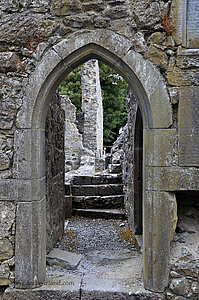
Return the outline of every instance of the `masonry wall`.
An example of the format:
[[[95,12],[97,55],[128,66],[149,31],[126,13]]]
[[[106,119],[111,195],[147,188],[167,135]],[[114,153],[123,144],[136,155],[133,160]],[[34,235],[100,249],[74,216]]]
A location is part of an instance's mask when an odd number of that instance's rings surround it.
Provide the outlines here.
[[[126,107],[128,113],[128,117],[127,124],[125,128],[123,140],[124,141],[122,147],[124,153],[123,162],[123,179],[124,183],[125,201],[125,205],[128,216],[128,221],[131,228],[134,232],[134,187],[134,156],[135,134],[135,130],[136,118],[138,107],[138,103],[136,98],[129,86],[127,86]]]
[[[199,244],[199,204],[198,199],[199,193],[195,191],[184,191],[180,192],[176,192],[178,221],[175,233],[172,237],[170,264],[169,284],[166,291],[167,299],[177,299],[174,297],[178,297],[183,300],[188,299],[197,299],[199,292],[199,284],[198,280],[199,272],[199,258],[198,254]],[[137,161],[135,156],[137,135],[140,135],[140,130],[143,130],[142,127],[136,128],[137,124],[136,120],[139,113],[138,101],[129,86],[127,86],[126,106],[128,114],[128,118],[127,123],[114,145],[114,151],[120,152],[121,164],[123,168],[123,175],[125,199],[125,206],[128,217],[128,222],[132,230],[136,234],[142,234],[141,229],[137,230],[137,219],[144,216],[142,216],[143,212],[137,210],[135,201],[137,189],[135,185],[136,170],[142,162],[142,158],[140,156],[141,161]]]
[[[46,142],[46,218],[47,236],[46,240],[47,252],[49,252],[55,245],[58,240],[62,237],[64,226],[66,209],[65,206],[65,163],[64,140],[64,127],[65,115],[63,110],[61,106],[61,97],[57,94],[53,95],[47,114],[45,130]]]
[[[65,112],[65,140],[64,144],[65,154],[65,172],[69,172],[69,171],[78,169],[80,166],[81,157],[83,153],[83,147],[82,136],[78,131],[78,129],[76,125],[76,107],[71,103],[70,99],[66,96],[61,96],[62,100],[62,106]]]

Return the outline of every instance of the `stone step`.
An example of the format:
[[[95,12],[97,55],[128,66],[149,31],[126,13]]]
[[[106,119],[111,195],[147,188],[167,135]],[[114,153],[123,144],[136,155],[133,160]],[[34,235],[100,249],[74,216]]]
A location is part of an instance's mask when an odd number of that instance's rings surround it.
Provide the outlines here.
[[[123,299],[126,300],[162,300],[166,297],[161,293],[155,293],[145,290],[139,282],[133,281],[131,279],[115,278],[93,278],[85,277],[83,278],[77,275],[73,276],[66,274],[61,273],[60,277],[57,273],[57,276],[52,276],[50,280],[47,280],[46,284],[40,287],[32,289],[21,289],[7,288],[4,294],[4,300],[47,300],[51,299],[56,300],[110,300],[110,299],[119,300]]]
[[[154,293],[146,290],[142,287],[140,283],[135,282],[130,279],[116,278],[92,278],[84,277],[82,282],[81,289],[81,300],[111,300],[109,299],[119,300],[123,299],[130,300],[161,300],[165,299],[164,295],[159,293]]]
[[[99,175],[78,175],[73,175],[71,183],[73,185],[91,185],[112,184],[121,184],[122,182],[122,175],[120,174],[101,174]]]
[[[122,169],[121,164],[109,164],[108,167],[108,172],[111,173],[116,173],[121,174],[122,173]]]
[[[105,184],[101,185],[73,185],[71,188],[73,197],[74,196],[104,196],[115,195],[119,195],[123,194],[123,184]]]
[[[76,216],[90,218],[94,218],[107,219],[121,219],[123,220],[127,218],[125,211],[120,209],[73,209],[73,215]]]
[[[73,208],[116,208],[123,208],[124,206],[124,195],[114,195],[112,196],[76,196],[72,197],[72,204]]]

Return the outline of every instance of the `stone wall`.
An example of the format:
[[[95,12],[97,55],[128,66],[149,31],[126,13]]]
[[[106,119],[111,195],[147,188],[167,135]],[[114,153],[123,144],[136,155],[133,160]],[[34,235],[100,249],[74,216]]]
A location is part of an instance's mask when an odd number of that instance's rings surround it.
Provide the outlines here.
[[[76,116],[76,107],[71,103],[70,99],[66,96],[61,96],[62,102],[62,107],[65,112],[65,124],[64,128],[65,134],[64,142],[65,158],[65,182],[69,182],[73,173],[93,173],[95,170],[95,155],[93,151],[89,150],[83,146],[83,139],[82,135],[79,131],[79,128],[83,129],[82,123],[82,119],[79,125],[78,129],[78,124]]]
[[[64,112],[61,106],[61,97],[55,94],[52,98],[47,114],[46,121],[46,127],[45,131],[46,139],[46,215],[47,237],[47,241],[46,243],[48,252],[54,247],[56,243],[62,236],[64,227],[65,219],[65,164],[64,141],[64,125],[65,117]]]
[[[178,221],[171,249],[170,272],[170,279],[169,288],[167,291],[167,298],[172,300],[176,299],[176,294],[182,299],[198,299],[199,291],[199,232],[199,213],[198,192],[193,192],[186,191],[184,192],[177,192],[178,214]]]
[[[81,157],[83,153],[83,147],[82,136],[78,131],[78,129],[76,125],[76,107],[71,103],[70,99],[66,96],[61,96],[62,100],[62,106],[65,112],[65,140],[64,144],[65,154],[65,172],[67,172],[78,169],[80,166]]]
[[[5,201],[0,203],[0,294],[1,296],[1,291],[5,289],[5,287],[9,285],[12,286],[14,283],[14,271],[15,259],[14,255],[15,245],[15,221],[16,207],[16,203],[12,202],[7,202]]]
[[[138,107],[138,103],[135,97],[135,96],[129,86],[127,86],[126,107],[128,114],[127,126],[126,124],[123,140],[123,144],[122,148],[124,153],[123,168],[124,191],[125,193],[125,205],[128,216],[128,220],[129,224],[133,231],[134,231],[134,156],[135,134],[135,130],[136,118]]]
[[[82,70],[81,80],[82,88],[82,110],[84,114],[84,124],[83,141],[84,147],[85,147],[94,152],[97,158],[102,158],[103,140],[103,114],[102,99],[100,82],[99,77],[99,68],[97,60],[90,60],[84,64]]]

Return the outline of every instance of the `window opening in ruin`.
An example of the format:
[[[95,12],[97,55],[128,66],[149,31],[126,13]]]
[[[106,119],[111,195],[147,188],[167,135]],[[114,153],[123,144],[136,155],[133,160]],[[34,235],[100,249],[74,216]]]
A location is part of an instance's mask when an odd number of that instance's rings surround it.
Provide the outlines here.
[[[136,101],[136,111],[134,111],[135,95],[128,106],[129,117],[126,108],[127,85],[123,78],[103,63],[98,64],[98,60],[90,60],[72,71],[60,85],[52,99],[46,121],[46,166],[47,232],[47,275],[50,279],[54,271],[62,273],[63,268],[67,274],[90,274],[96,271],[102,278],[104,272],[109,272],[111,277],[121,275],[133,278],[138,274],[140,285],[142,281],[142,263],[141,244],[134,234],[142,235],[142,174],[143,130],[141,114]],[[96,132],[102,129],[104,121],[104,139],[102,134],[96,139],[102,139],[101,149],[103,148],[102,154],[98,155],[99,146],[89,148],[90,144],[86,142],[85,126],[89,127],[86,138],[90,138],[95,127]],[[130,178],[126,168],[123,175],[123,165],[125,156],[132,168],[133,173]],[[133,185],[133,175],[134,177],[134,205],[129,208],[128,202],[132,195]],[[105,148],[111,148],[110,154],[106,153]],[[132,128],[130,117],[134,117]],[[129,145],[133,153],[130,158]],[[127,268],[131,265],[136,265],[136,268]],[[91,116],[90,124],[85,124]],[[124,209],[125,203],[127,207],[127,215]],[[74,215],[71,219],[71,209]],[[95,75],[97,67],[99,73]],[[95,122],[102,123],[95,126]],[[129,217],[129,226],[126,215]],[[132,131],[129,138],[129,130]],[[101,98],[99,101],[94,98]],[[132,148],[134,143],[135,149]]]
[[[198,251],[199,247],[199,203],[198,198],[199,200],[199,195],[198,191],[179,191],[181,192],[176,192],[177,206],[178,220],[172,246],[172,258],[180,257],[182,249],[182,246],[190,251],[197,256]]]

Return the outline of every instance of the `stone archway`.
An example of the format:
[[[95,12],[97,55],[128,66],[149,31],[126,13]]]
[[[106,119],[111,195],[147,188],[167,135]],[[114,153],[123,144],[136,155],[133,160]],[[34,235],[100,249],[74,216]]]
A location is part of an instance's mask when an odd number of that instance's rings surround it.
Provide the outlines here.
[[[107,30],[97,30],[74,34],[55,45],[42,57],[30,79],[27,89],[27,100],[25,108],[18,119],[18,130],[15,136],[15,141],[17,145],[24,141],[19,152],[15,158],[15,163],[17,167],[18,176],[22,181],[24,193],[22,199],[18,204],[17,213],[16,236],[16,288],[29,288],[41,285],[45,279],[45,233],[46,229],[45,222],[45,198],[44,133],[44,126],[47,109],[53,92],[65,76],[77,66],[89,59],[94,58],[99,59],[112,67],[124,77],[138,99],[142,114],[144,130],[143,204],[144,208],[143,223],[143,238],[144,242],[143,253],[144,287],[154,291],[162,291],[168,283],[168,266],[170,242],[174,228],[173,221],[175,198],[173,194],[166,192],[154,184],[154,167],[161,166],[168,166],[166,154],[167,150],[164,144],[167,139],[175,133],[169,128],[172,123],[172,111],[165,83],[159,71],[139,54],[131,50],[131,42],[127,39]],[[23,169],[28,170],[24,176]],[[25,243],[27,247],[23,248]]]

